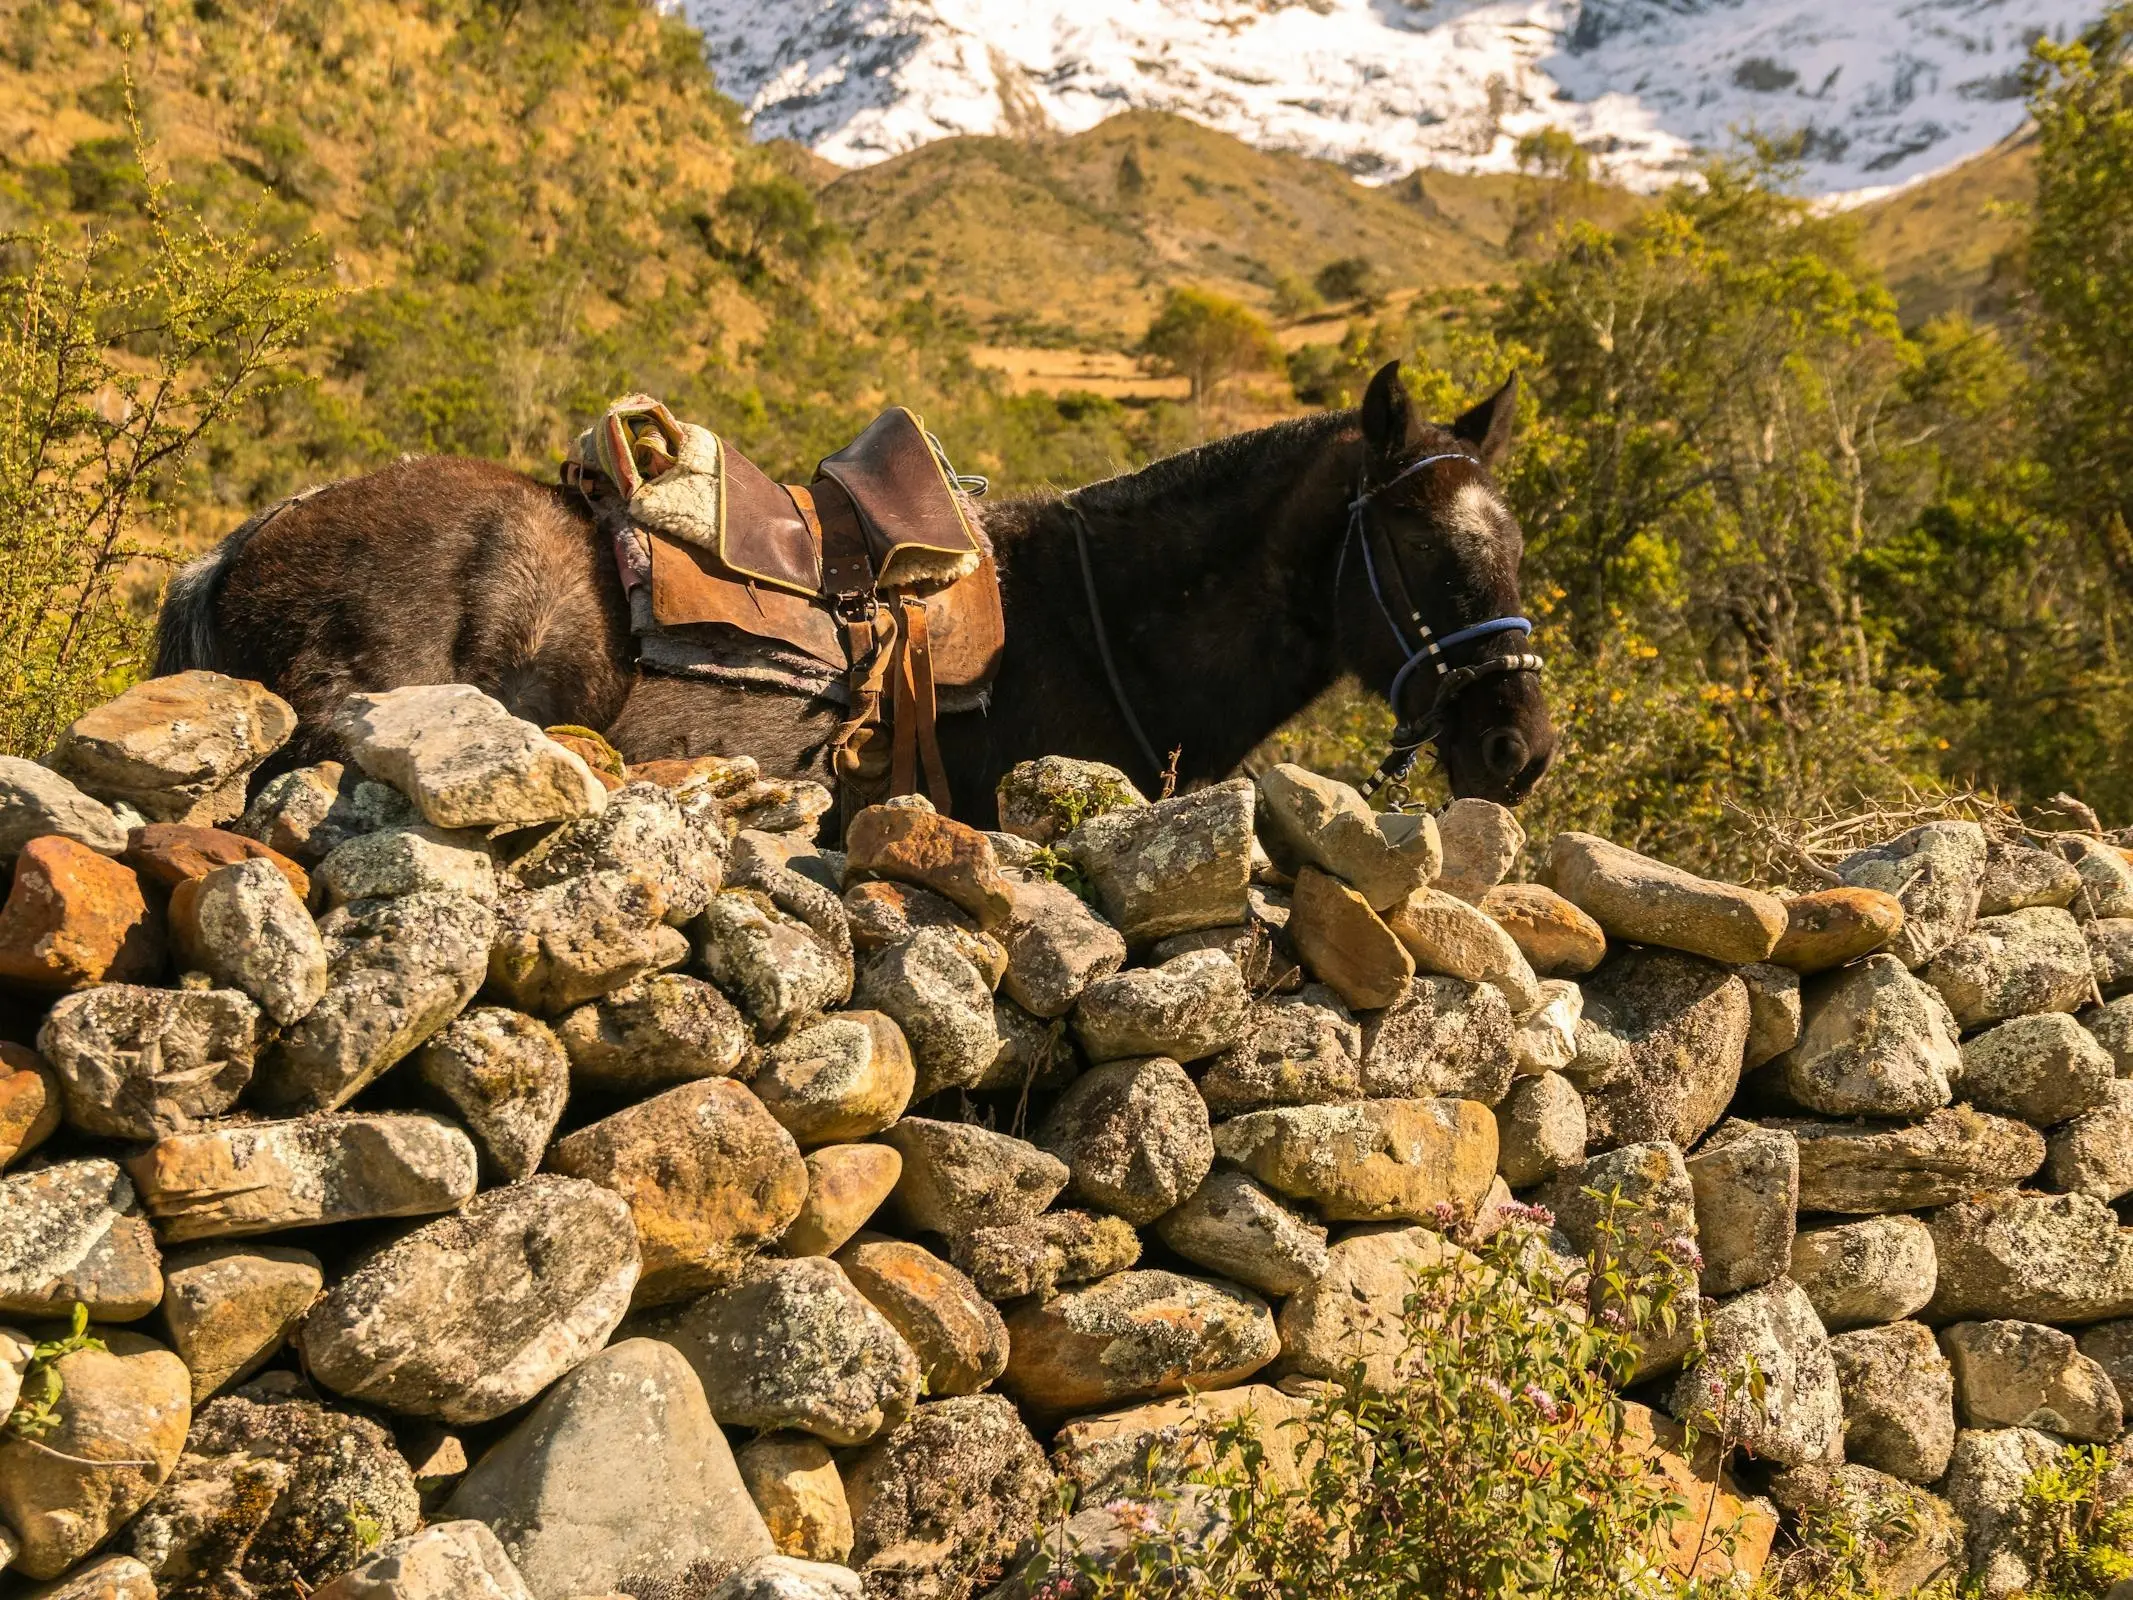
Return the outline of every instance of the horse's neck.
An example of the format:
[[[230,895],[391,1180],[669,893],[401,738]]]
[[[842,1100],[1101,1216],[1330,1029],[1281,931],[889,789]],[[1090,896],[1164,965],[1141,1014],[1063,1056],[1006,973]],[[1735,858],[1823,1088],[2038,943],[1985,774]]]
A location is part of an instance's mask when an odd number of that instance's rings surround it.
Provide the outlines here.
[[[1335,608],[1335,567],[1357,455],[1353,427],[1328,416],[1235,438],[1079,492],[1067,502],[1014,507],[1024,522],[1004,557],[1010,576],[1009,640],[1042,641],[1042,675],[1055,698],[1102,722],[1102,731],[1070,730],[1077,746],[1136,752],[1126,769],[1140,776],[1144,767],[1097,654],[1075,531],[1076,515],[1084,519],[1101,618],[1126,696],[1159,756],[1180,749],[1179,776],[1187,780],[1221,777],[1333,682],[1341,667]]]

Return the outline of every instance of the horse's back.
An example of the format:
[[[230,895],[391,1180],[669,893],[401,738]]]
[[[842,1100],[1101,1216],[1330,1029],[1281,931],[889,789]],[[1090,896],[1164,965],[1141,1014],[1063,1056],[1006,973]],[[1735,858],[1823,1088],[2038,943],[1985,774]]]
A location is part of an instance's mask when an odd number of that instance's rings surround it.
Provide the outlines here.
[[[601,726],[618,710],[629,686],[626,606],[611,556],[590,519],[563,491],[491,463],[455,458],[415,458],[329,487],[256,519],[174,581],[162,624],[158,670],[205,667],[268,683],[295,707],[305,727],[305,756],[332,753],[321,732],[346,694],[422,683],[463,682],[479,686],[531,721]]]

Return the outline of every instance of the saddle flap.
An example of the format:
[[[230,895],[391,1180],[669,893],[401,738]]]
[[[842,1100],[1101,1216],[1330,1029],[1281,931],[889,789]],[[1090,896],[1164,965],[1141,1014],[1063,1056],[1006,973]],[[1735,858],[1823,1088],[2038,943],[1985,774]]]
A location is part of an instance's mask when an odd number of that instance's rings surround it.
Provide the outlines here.
[[[985,557],[940,459],[916,414],[895,406],[875,419],[853,442],[820,462],[817,476],[830,479],[846,491],[859,512],[880,590],[941,589],[976,572]]]
[[[736,580],[711,551],[655,531],[644,531],[651,554],[651,604],[653,621],[662,629],[722,625],[794,648],[841,672],[845,665],[845,650],[835,618],[827,608],[781,588]]]
[[[988,687],[998,672],[1006,641],[1001,588],[992,556],[981,553],[978,567],[968,576],[926,596],[925,606],[935,682],[944,690],[968,690]]]
[[[717,548],[718,557],[733,574],[810,597],[820,593],[822,577],[820,553],[816,536],[791,494],[743,456],[730,448],[723,450],[723,515]]]

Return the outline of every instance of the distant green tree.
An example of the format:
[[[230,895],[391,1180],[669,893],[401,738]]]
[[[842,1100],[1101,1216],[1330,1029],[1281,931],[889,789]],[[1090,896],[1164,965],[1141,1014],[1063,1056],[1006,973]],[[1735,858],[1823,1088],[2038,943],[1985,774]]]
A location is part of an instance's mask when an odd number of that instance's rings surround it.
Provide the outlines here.
[[[1247,372],[1265,370],[1281,362],[1281,350],[1266,322],[1242,303],[1199,288],[1172,288],[1142,343],[1142,350],[1166,370],[1188,378],[1193,401],[1200,402],[1224,379]]]
[[[780,173],[737,183],[719,200],[716,236],[727,257],[752,272],[765,275],[784,269],[803,274],[815,266],[835,237],[835,229],[820,217],[812,191],[797,178]]]
[[[1327,262],[1314,276],[1313,287],[1326,301],[1370,303],[1379,291],[1379,275],[1374,263],[1359,255],[1350,255]]]

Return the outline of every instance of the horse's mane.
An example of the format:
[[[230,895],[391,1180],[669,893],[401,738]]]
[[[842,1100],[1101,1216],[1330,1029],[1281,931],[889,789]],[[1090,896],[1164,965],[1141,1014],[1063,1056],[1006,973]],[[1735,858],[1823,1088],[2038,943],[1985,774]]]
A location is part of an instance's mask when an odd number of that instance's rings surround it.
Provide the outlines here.
[[[1228,499],[1263,494],[1267,479],[1290,477],[1302,462],[1320,452],[1333,437],[1356,426],[1356,411],[1318,413],[1219,438],[1164,458],[1138,470],[1098,481],[1074,492],[1075,503],[1092,515],[1130,519],[1188,514],[1198,517],[1224,512]]]

